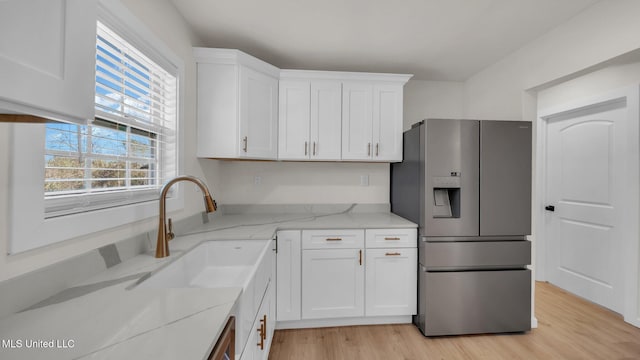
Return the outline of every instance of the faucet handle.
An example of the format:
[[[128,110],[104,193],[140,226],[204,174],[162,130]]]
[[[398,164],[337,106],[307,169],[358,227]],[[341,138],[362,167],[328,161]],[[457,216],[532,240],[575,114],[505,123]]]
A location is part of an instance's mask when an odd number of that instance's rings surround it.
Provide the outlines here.
[[[170,218],[168,218],[168,227],[166,236],[168,241],[172,240],[175,236],[173,232],[172,225],[172,219]]]

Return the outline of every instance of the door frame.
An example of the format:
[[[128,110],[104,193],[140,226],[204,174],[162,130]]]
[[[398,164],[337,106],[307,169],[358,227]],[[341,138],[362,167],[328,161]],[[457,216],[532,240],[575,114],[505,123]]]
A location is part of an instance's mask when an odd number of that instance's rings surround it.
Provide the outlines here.
[[[536,255],[535,268],[536,280],[547,281],[547,239],[546,218],[548,214],[544,209],[547,193],[547,160],[546,162],[548,120],[563,113],[569,114],[575,111],[606,104],[626,99],[627,116],[627,146],[626,153],[628,157],[626,172],[623,177],[628,194],[625,199],[634,199],[621,205],[621,213],[625,215],[621,223],[623,228],[622,232],[632,236],[624,236],[622,245],[623,257],[622,269],[623,315],[625,321],[640,328],[640,298],[639,294],[640,286],[640,229],[638,225],[640,218],[640,113],[640,85],[633,85],[586,98],[579,99],[545,109],[537,109],[536,128],[534,181],[536,195],[532,202],[533,206],[532,213],[535,220],[535,229]]]

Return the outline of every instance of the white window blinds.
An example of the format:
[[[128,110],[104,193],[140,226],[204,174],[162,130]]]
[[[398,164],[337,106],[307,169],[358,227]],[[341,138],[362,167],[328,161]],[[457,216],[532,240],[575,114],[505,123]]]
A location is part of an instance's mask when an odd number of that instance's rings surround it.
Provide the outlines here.
[[[176,175],[177,77],[157,64],[103,24],[98,21],[96,47],[95,120],[88,126],[65,124],[47,124],[45,148],[45,207],[46,217],[51,217],[157,199],[158,190],[167,179]]]

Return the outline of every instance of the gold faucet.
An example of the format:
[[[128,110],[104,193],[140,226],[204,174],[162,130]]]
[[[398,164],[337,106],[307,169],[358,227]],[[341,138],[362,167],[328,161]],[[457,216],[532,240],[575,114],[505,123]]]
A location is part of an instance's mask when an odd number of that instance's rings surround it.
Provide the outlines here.
[[[173,239],[175,235],[172,231],[172,223],[170,217],[168,220],[168,224],[165,223],[166,213],[166,197],[169,190],[172,185],[180,181],[187,181],[195,183],[201,190],[204,194],[205,210],[208,214],[216,211],[217,207],[215,200],[213,200],[207,187],[202,180],[192,176],[178,176],[168,182],[163,186],[159,200],[159,223],[155,258],[161,258],[169,256],[169,249],[168,242]]]

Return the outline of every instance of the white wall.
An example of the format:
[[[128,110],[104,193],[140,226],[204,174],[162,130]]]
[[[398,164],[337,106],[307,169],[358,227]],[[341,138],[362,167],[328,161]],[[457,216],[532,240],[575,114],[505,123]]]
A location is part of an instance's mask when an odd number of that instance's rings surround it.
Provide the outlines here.
[[[630,62],[632,63],[613,64],[607,67],[570,80],[540,91],[538,92],[537,101],[539,109],[545,109],[581,99],[588,98],[613,90],[628,86],[640,84],[640,62]]]
[[[465,82],[465,116],[469,118],[508,119],[526,119],[532,115],[523,113],[523,91],[529,89],[553,82],[557,82],[576,73],[587,71],[608,60],[634,50],[640,48],[640,22],[637,17],[640,12],[640,1],[632,0],[616,0],[614,1],[600,1],[568,21],[470,78]]]
[[[404,86],[404,130],[410,129],[412,124],[427,118],[462,118],[464,114],[464,82],[458,82],[411,80]]]
[[[76,239],[71,239],[57,244],[15,255],[7,256],[9,218],[8,211],[8,194],[12,191],[9,185],[9,171],[10,151],[9,142],[10,124],[0,124],[0,281],[52,264],[121,239],[125,239],[155,228],[158,220],[154,218]],[[181,85],[185,87],[184,117],[182,130],[184,135],[184,172],[198,176],[204,176],[199,164],[195,157],[195,67],[191,52],[191,44],[193,37],[182,18],[167,0],[122,0],[121,2],[131,9],[134,15],[178,56],[183,59],[185,66],[186,78]],[[201,195],[192,191],[185,191],[185,209],[171,216],[177,219],[185,217],[201,211],[202,202]]]

